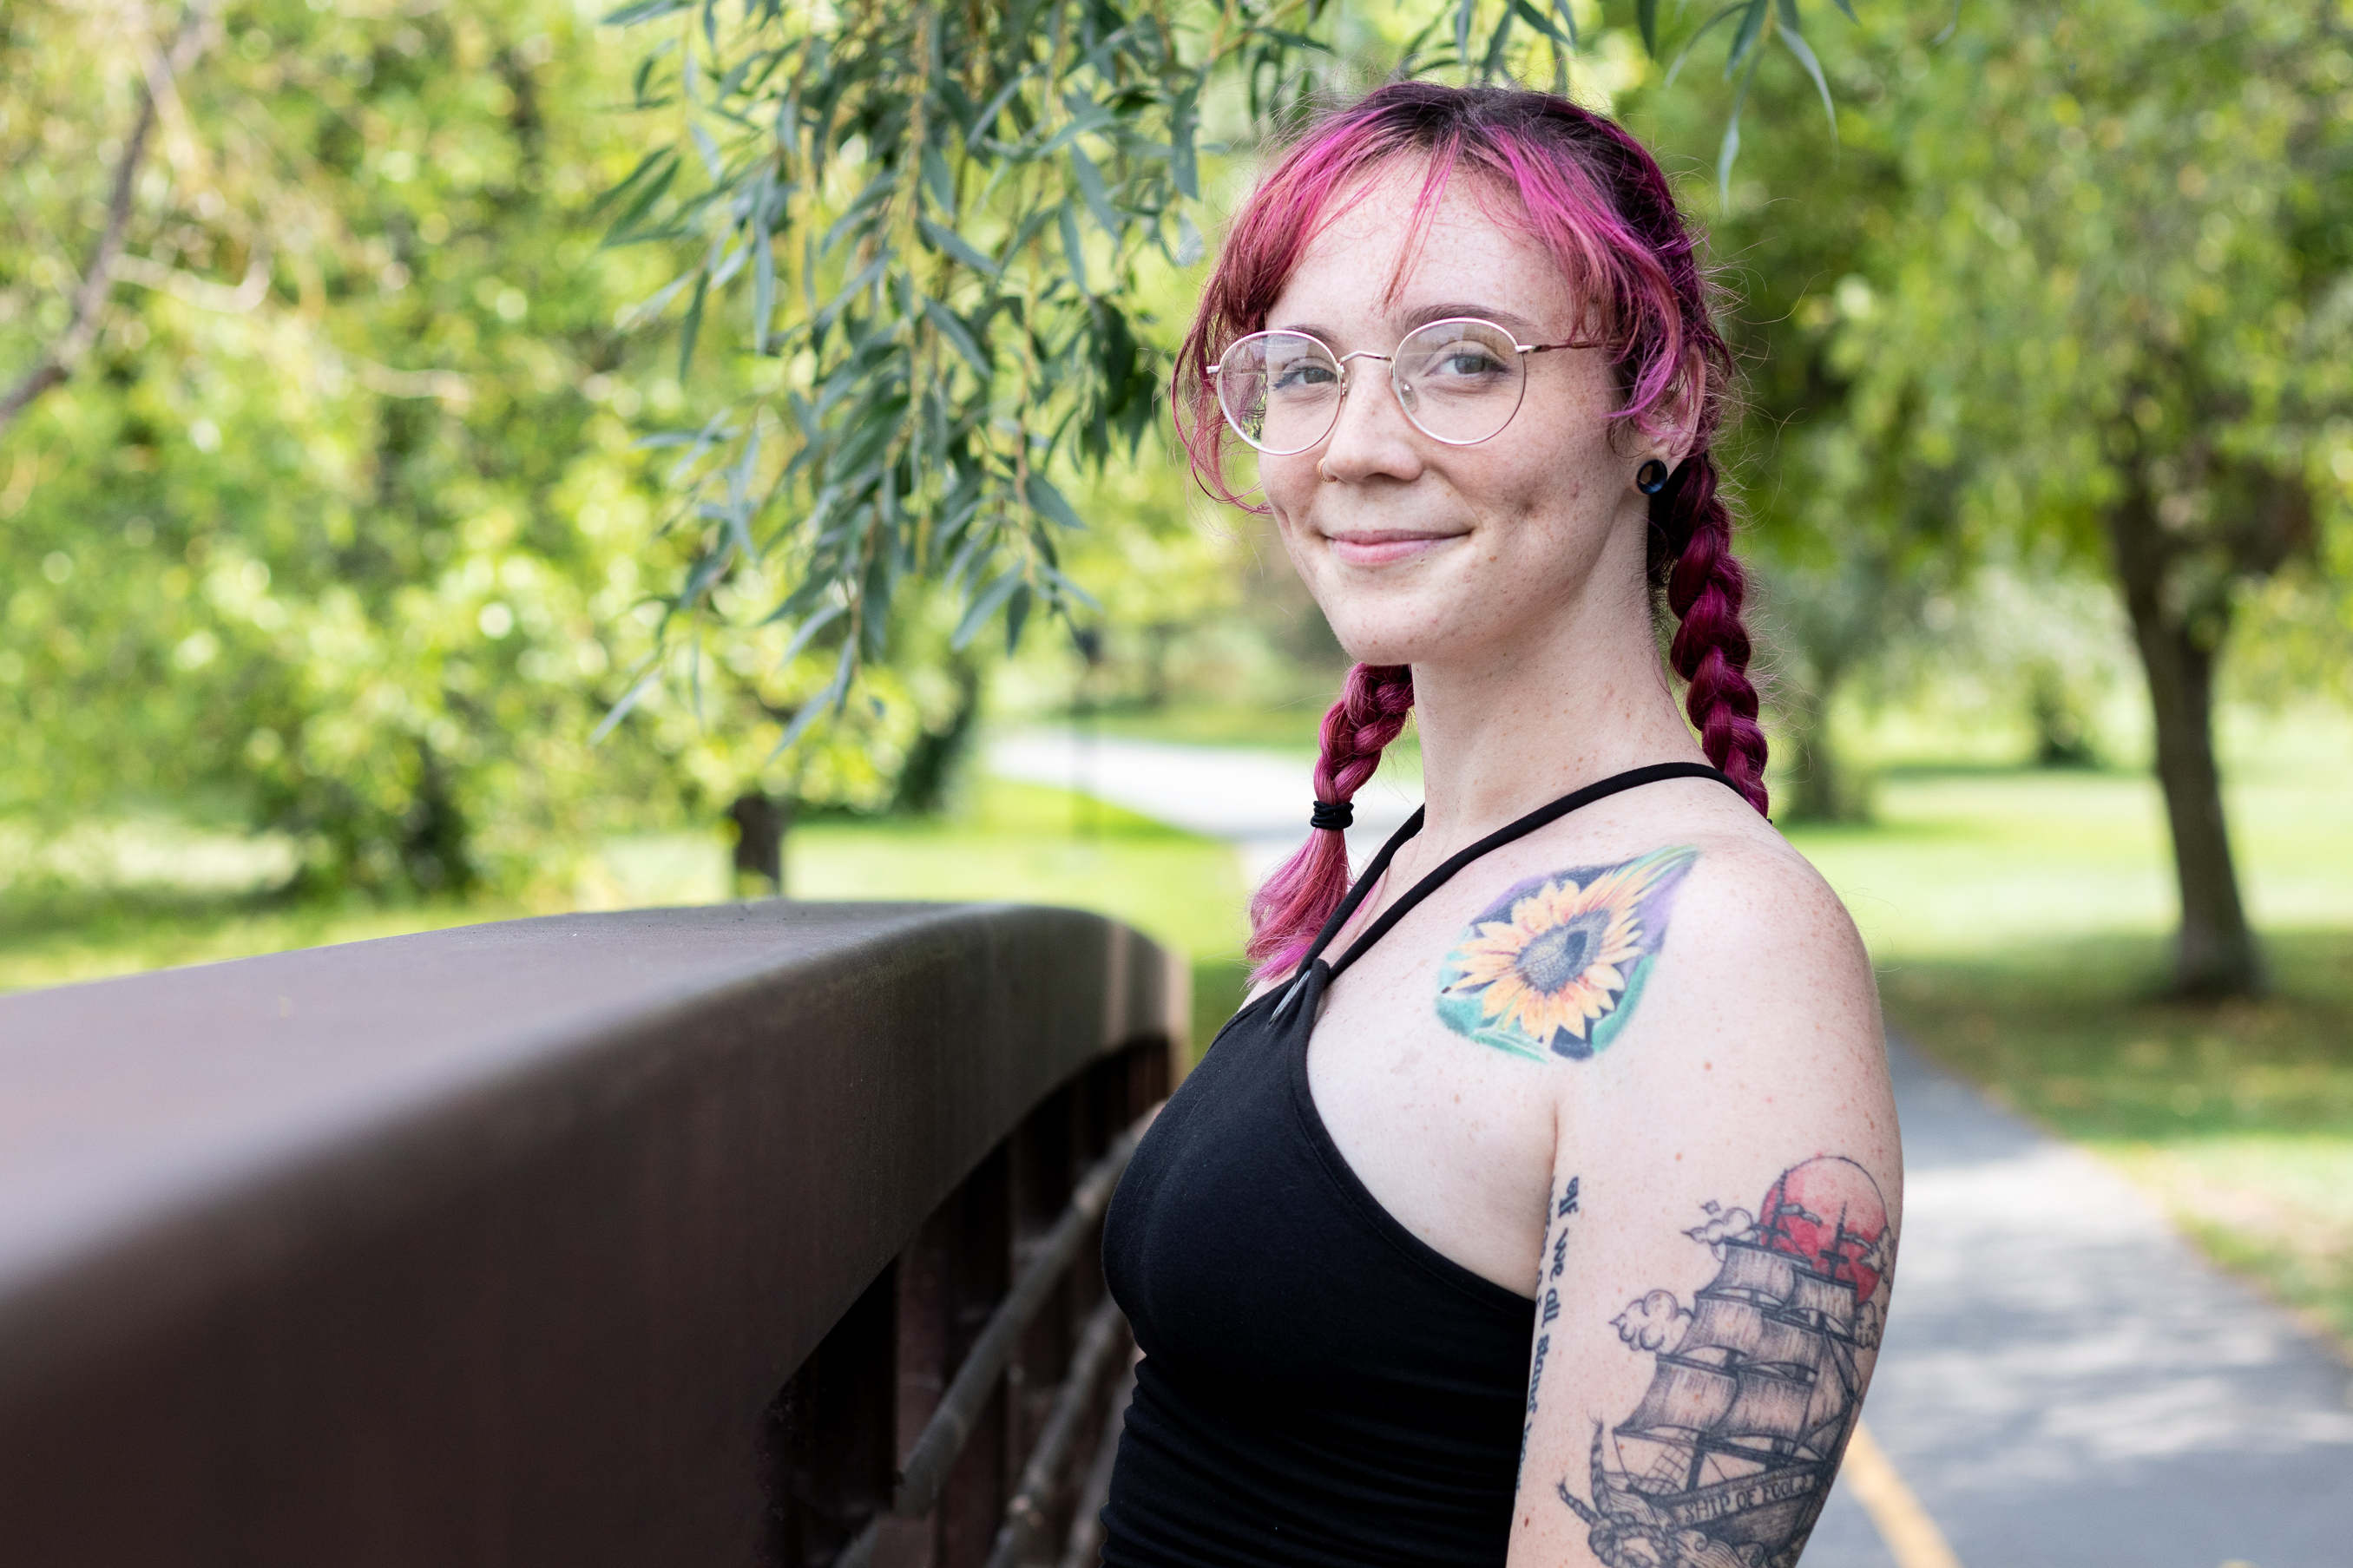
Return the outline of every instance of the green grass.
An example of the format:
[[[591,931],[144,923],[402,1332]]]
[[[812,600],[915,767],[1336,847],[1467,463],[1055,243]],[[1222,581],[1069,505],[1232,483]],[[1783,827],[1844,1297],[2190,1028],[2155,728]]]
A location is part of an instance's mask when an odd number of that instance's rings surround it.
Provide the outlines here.
[[[2275,933],[2268,942],[2275,994],[2259,1002],[2200,1007],[2160,1001],[2165,948],[2159,938],[2104,937],[2041,943],[1964,958],[1905,960],[1883,971],[1883,993],[1891,1022],[1940,1060],[1986,1087],[1999,1100],[2108,1158],[2158,1198],[2219,1263],[2250,1277],[2353,1346],[2353,930]]]
[[[1229,847],[1058,789],[984,779],[966,814],[940,823],[812,824],[791,835],[787,877],[793,896],[813,899],[1004,900],[1096,909],[1186,952],[1193,960],[1195,1047],[1204,1043],[1240,999],[1245,898],[1239,859]]]
[[[1318,746],[1320,725],[1331,699],[1303,700],[1279,707],[1236,703],[1176,702],[1155,709],[1121,707],[1101,710],[1089,720],[1096,732],[1104,735],[1181,744],[1238,747],[1297,752],[1303,759],[1312,759]],[[1073,722],[1067,713],[1051,721],[1059,726]]]
[[[118,974],[517,917],[544,911],[499,900],[446,901],[384,907],[280,903],[252,893],[208,893],[164,885],[89,889],[50,884],[37,889],[15,888],[0,898],[0,993],[106,978]]]
[[[1228,847],[1057,789],[983,779],[961,811],[942,820],[818,820],[798,826],[788,838],[787,884],[797,898],[1001,900],[1078,906],[1110,913],[1194,959],[1197,1038],[1204,1041],[1240,998],[1245,894],[1236,857]],[[217,871],[227,852],[212,836],[185,834],[170,840],[149,829],[139,842],[164,845],[144,858],[162,878],[130,881],[112,860],[100,864],[88,883],[48,873],[0,888],[0,992],[104,978],[114,974],[540,913],[559,906],[493,900],[376,906],[283,905]],[[733,896],[726,840],[720,832],[646,835],[609,845],[586,869],[566,907],[613,908],[714,901]]]

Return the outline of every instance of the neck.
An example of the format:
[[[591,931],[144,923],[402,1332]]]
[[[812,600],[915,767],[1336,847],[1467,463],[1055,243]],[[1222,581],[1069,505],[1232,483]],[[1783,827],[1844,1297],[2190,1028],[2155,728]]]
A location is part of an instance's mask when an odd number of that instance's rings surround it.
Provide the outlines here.
[[[1634,591],[1572,605],[1536,639],[1478,650],[1477,657],[1415,664],[1415,719],[1422,752],[1426,824],[1414,847],[1418,862],[1440,858],[1565,794],[1633,767],[1667,761],[1705,761],[1681,711],[1653,638],[1648,605],[1638,580]]]

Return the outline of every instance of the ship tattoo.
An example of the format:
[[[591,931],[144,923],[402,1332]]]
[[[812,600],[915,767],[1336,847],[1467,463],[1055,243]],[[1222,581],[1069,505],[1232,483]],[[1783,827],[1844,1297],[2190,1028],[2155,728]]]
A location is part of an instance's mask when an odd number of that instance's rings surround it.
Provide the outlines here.
[[[1561,1479],[1556,1491],[1589,1528],[1588,1545],[1608,1568],[1793,1568],[1829,1492],[1881,1341],[1894,1245],[1883,1196],[1868,1173],[1852,1161],[1825,1155],[1784,1172],[1755,1214],[1710,1203],[1689,1237],[1714,1251],[1719,1269],[1686,1308],[1672,1290],[1651,1290],[1613,1321],[1629,1347],[1655,1355],[1654,1378],[1639,1408],[1607,1434],[1597,1425],[1589,1461],[1589,1501]]]

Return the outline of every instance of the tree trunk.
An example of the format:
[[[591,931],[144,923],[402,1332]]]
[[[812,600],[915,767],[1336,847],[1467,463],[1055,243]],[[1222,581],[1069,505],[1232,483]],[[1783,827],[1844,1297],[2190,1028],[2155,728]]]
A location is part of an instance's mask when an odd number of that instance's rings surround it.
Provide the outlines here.
[[[1780,710],[1792,756],[1788,773],[1794,785],[1788,805],[1776,817],[1789,822],[1841,823],[1861,821],[1868,816],[1860,783],[1840,762],[1831,737],[1831,707],[1843,668],[1815,658],[1810,687],[1786,692]]]
[[[2258,945],[2248,922],[2235,874],[2212,740],[2212,679],[2225,613],[2218,607],[2202,618],[2167,593],[2168,570],[2176,557],[2149,496],[2137,489],[2110,510],[2107,521],[2120,582],[2149,687],[2156,736],[2157,772],[2165,798],[2174,849],[2180,905],[2173,989],[2180,995],[2204,999],[2253,996],[2263,990],[2263,970]]]
[[[757,791],[746,791],[732,804],[727,814],[739,831],[733,861],[739,896],[744,895],[746,883],[765,883],[774,896],[784,895],[783,846],[791,820],[790,802],[781,802]]]

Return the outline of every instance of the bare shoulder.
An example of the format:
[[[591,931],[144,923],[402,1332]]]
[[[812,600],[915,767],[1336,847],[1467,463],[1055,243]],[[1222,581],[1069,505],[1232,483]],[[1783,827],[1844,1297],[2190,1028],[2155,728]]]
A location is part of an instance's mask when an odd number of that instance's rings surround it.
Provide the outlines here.
[[[1563,843],[1538,841],[1487,871],[1482,906],[1461,929],[1439,971],[1438,1019],[1457,1033],[1509,1055],[1543,1062],[1715,1056],[1712,1042],[1736,1038],[1750,1057],[1769,1047],[1841,1039],[1849,1052],[1874,1058],[1880,1050],[1877,1001],[1871,966],[1851,918],[1816,870],[1746,806],[1709,795],[1646,801],[1618,816],[1591,818]]]
[[[1818,1027],[1862,1021],[1874,1045],[1879,1037],[1878,1002],[1873,973],[1864,945],[1846,907],[1815,868],[1763,822],[1706,835],[1698,841],[1691,875],[1677,901],[1672,955],[1727,1006],[1736,1006],[1751,1027],[1775,1025],[1787,1011]]]
[[[1716,819],[1701,824],[1677,853],[1689,858],[1657,940],[1658,954],[1607,1075],[1579,1086],[1578,1104],[1586,1115],[1618,1117],[1631,1104],[1677,1106],[1683,1131],[1732,1144],[1788,1140],[1860,1159],[1885,1182],[1899,1166],[1875,978],[1864,945],[1845,907],[1815,868],[1764,822]]]

